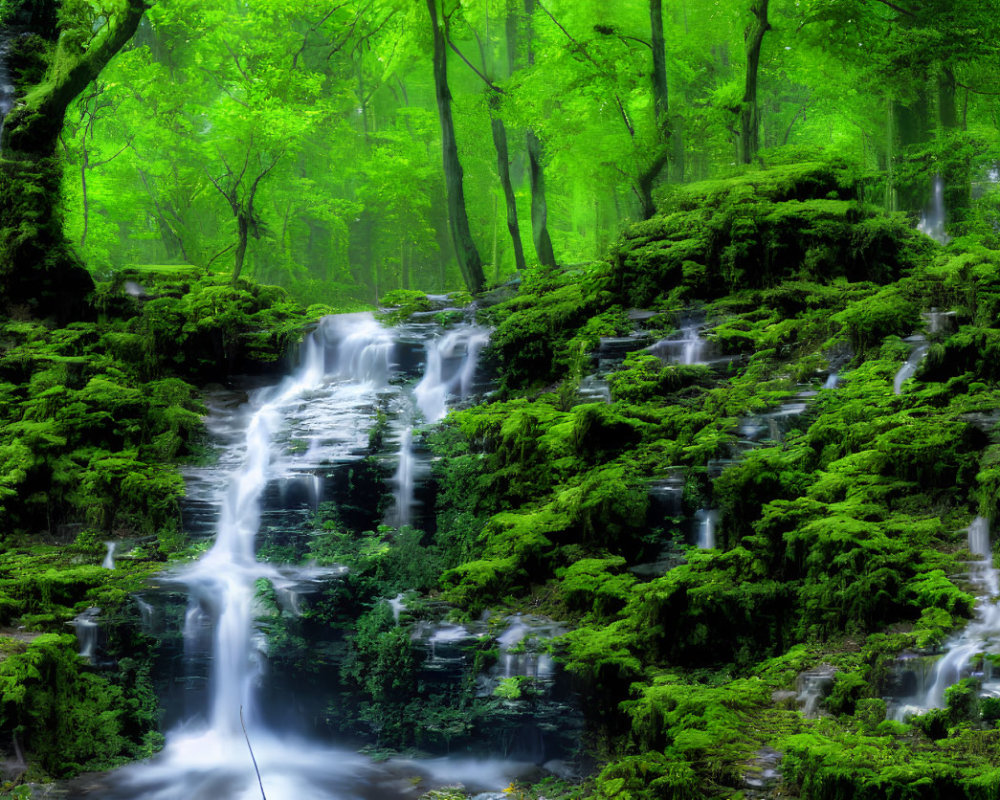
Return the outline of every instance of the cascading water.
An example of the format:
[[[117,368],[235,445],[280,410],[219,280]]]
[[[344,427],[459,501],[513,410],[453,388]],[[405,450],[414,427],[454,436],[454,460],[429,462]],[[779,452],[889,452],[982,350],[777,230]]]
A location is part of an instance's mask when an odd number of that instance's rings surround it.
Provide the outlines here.
[[[976,517],[968,528],[968,549],[978,558],[969,564],[971,581],[982,593],[977,604],[975,620],[945,645],[945,652],[935,663],[928,680],[918,695],[901,701],[892,715],[902,720],[906,715],[944,706],[946,689],[971,674],[976,657],[983,652],[996,652],[1000,630],[1000,573],[993,565],[988,521],[982,517]]]
[[[8,58],[11,45],[11,35],[9,31],[0,32],[0,142],[2,142],[2,135],[5,118],[14,106],[15,96],[15,89],[8,65]]]
[[[280,385],[252,393],[241,425],[233,425],[233,412],[224,412],[214,429],[230,445],[221,452],[220,463],[232,470],[223,481],[204,469],[192,471],[189,493],[201,521],[217,515],[215,543],[200,561],[159,580],[186,590],[189,598],[183,621],[185,664],[209,663],[205,703],[191,719],[168,730],[165,749],[149,763],[131,766],[103,777],[76,796],[116,800],[232,800],[261,797],[243,728],[244,722],[260,771],[268,800],[319,800],[334,797],[401,797],[409,794],[399,774],[422,776],[432,781],[461,780],[482,790],[497,790],[510,781],[512,767],[486,761],[408,762],[403,766],[375,765],[358,754],[309,741],[272,727],[261,694],[266,656],[256,622],[257,581],[268,579],[288,610],[296,610],[301,590],[330,580],[341,571],[276,565],[256,559],[256,541],[269,491],[303,482],[317,492],[316,475],[363,458],[377,410],[395,395],[397,404],[419,406],[429,421],[444,415],[449,396],[471,393],[477,355],[489,337],[486,330],[465,324],[427,345],[427,366],[415,398],[400,401],[403,390],[393,381],[395,336],[366,313],[326,318],[304,344],[301,365]],[[91,627],[89,617],[76,623],[82,643]],[[154,614],[140,605],[144,624],[151,623]],[[409,482],[402,467],[397,472],[401,484]]]
[[[700,336],[701,326],[695,323],[686,323],[681,327],[678,337],[660,340],[649,348],[650,352],[670,362],[685,365],[705,364],[705,354],[708,342]]]
[[[914,347],[909,356],[902,366],[895,375],[893,386],[894,394],[898,395],[902,394],[903,384],[914,376],[920,363],[927,354],[929,347],[925,340],[920,336],[910,338],[914,343]]]
[[[716,528],[718,520],[718,512],[706,509],[701,509],[695,513],[696,529],[696,540],[697,546],[701,549],[714,549],[716,546]]]
[[[105,542],[106,552],[104,559],[101,566],[106,569],[115,569],[115,554],[117,546],[117,543],[113,541]]]
[[[917,229],[921,232],[942,244],[946,244],[952,239],[945,231],[946,213],[944,199],[944,180],[939,174],[934,177],[931,201],[929,207],[922,213]]]
[[[469,397],[474,388],[480,353],[489,340],[489,330],[473,325],[462,325],[426,342],[424,346],[425,364],[421,379],[414,388],[410,407],[401,415],[406,426],[400,435],[396,469],[391,480],[394,498],[393,509],[385,521],[396,526],[413,524],[417,480],[428,472],[428,467],[417,455],[414,439],[414,419],[419,412],[426,423],[437,423],[448,413],[450,400],[461,400]]]
[[[411,524],[414,501],[415,483],[415,470],[413,446],[413,429],[412,424],[404,430],[400,443],[397,468],[391,480],[394,490],[394,515],[391,521],[398,527]]]
[[[79,614],[71,623],[75,630],[79,644],[79,655],[92,663],[96,659],[99,630],[98,618],[100,613],[100,608],[92,607]]]
[[[489,333],[486,329],[470,326],[450,331],[428,343],[426,347],[426,369],[423,377],[414,390],[414,396],[418,407],[427,422],[431,423],[439,421],[447,414],[449,396],[464,398],[471,393],[480,351],[489,342]]]

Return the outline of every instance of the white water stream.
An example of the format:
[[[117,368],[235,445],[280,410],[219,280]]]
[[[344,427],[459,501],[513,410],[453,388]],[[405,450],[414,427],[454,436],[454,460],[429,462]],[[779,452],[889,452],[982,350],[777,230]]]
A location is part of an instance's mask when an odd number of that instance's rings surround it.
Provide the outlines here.
[[[946,214],[944,199],[944,180],[940,175],[936,175],[933,182],[932,197],[929,205],[922,213],[917,229],[921,232],[943,245],[949,243],[951,238],[945,230]]]
[[[913,697],[902,699],[890,714],[898,719],[933,708],[944,707],[946,690],[960,680],[973,674],[973,666],[979,654],[988,652],[995,653],[1000,649],[1000,573],[993,565],[988,520],[977,516],[968,527],[968,548],[977,559],[969,563],[969,577],[972,583],[981,593],[976,609],[975,619],[962,631],[944,645],[944,654],[935,662],[928,678]]]
[[[7,31],[0,31],[0,140],[1,142],[5,117],[12,110],[15,100],[15,89],[8,65],[8,57],[11,45],[11,33]]]
[[[706,353],[708,342],[699,335],[704,326],[694,323],[685,323],[674,337],[663,339],[649,347],[650,352],[672,363],[684,365],[706,364]]]
[[[362,458],[380,398],[406,391],[390,384],[394,369],[394,335],[366,313],[325,318],[305,343],[300,366],[279,385],[253,392],[237,426],[231,414],[219,426],[234,444],[222,452],[221,463],[232,469],[221,481],[203,475],[188,485],[200,498],[213,494],[219,515],[214,545],[199,561],[162,579],[185,589],[190,599],[183,625],[185,651],[197,651],[210,631],[212,641],[206,708],[168,733],[165,749],[153,760],[105,775],[74,796],[118,800],[245,800],[262,797],[246,737],[252,745],[268,800],[317,800],[328,798],[409,797],[418,783],[426,788],[456,779],[480,790],[500,790],[518,769],[513,765],[494,762],[443,760],[376,765],[359,755],[270,728],[261,707],[260,690],[265,678],[266,656],[256,625],[256,582],[266,577],[294,611],[300,589],[316,588],[343,570],[279,565],[256,560],[256,538],[261,524],[263,500],[269,486],[304,480],[318,496],[317,473],[323,465]],[[445,416],[449,396],[470,393],[479,352],[489,339],[487,330],[465,324],[427,344],[427,367],[413,399],[429,422]],[[77,620],[84,655],[92,656],[97,627],[92,617]],[[412,499],[412,471],[401,461],[396,480]],[[402,436],[404,450],[410,437]]]
[[[915,336],[907,340],[913,342],[914,346],[908,358],[897,372],[894,378],[893,388],[894,394],[898,395],[902,394],[904,383],[915,375],[918,367],[923,359],[927,354],[929,346],[922,336]]]

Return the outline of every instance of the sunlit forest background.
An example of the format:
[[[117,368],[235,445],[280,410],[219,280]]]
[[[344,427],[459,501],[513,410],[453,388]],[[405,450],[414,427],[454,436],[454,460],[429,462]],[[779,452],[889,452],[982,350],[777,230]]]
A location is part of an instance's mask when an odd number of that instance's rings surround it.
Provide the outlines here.
[[[471,231],[490,282],[501,282],[540,262],[531,231],[546,221],[556,259],[565,265],[599,259],[625,222],[648,216],[649,202],[679,183],[729,175],[752,158],[761,163],[808,159],[821,149],[850,163],[863,177],[867,201],[916,214],[929,202],[934,175],[944,176],[952,232],[994,237],[999,202],[988,192],[997,176],[1000,67],[995,52],[999,23],[987,5],[969,0],[929,0],[905,7],[883,0],[801,0],[755,4],[739,0],[677,0],[662,7],[667,96],[655,97],[649,3],[640,0],[465,0],[444,5],[450,90]],[[341,2],[176,0],[150,8],[134,40],[75,103],[63,132],[68,229],[93,271],[107,274],[114,264],[190,264],[217,274],[233,271],[241,234],[247,242],[242,274],[287,287],[300,301],[369,301],[396,288],[453,289],[462,285],[449,231],[432,63],[432,28],[425,4],[414,0],[345,0]],[[740,113],[748,87],[748,59],[761,5],[765,11],[756,84],[760,139],[749,153],[740,147]],[[497,151],[507,149],[515,214],[509,219]],[[64,3],[64,13],[90,15],[96,31],[102,22],[94,3]]]

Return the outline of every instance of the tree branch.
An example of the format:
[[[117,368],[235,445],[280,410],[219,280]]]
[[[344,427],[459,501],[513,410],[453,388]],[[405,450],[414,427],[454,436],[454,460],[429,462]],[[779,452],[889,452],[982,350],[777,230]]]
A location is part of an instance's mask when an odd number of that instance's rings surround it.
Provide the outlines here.
[[[446,40],[449,46],[474,73],[490,88],[490,90],[499,94],[505,94],[505,91],[494,83],[491,79],[478,69],[461,51],[454,43],[446,32]]]
[[[102,166],[114,160],[124,152],[125,150],[129,148],[135,135],[131,135],[125,145],[118,150],[115,154],[104,160],[92,163],[89,165],[91,169]]]
[[[609,70],[605,67],[603,67],[593,58],[582,44],[572,36],[569,32],[552,14],[540,0],[535,0],[537,6],[542,9],[545,13],[553,22],[574,45],[581,54],[602,73],[607,74]],[[616,91],[614,97],[622,119],[629,133],[630,137],[634,138],[635,134],[634,128],[628,116],[620,97]]]
[[[1000,92],[992,92],[976,89],[957,80],[956,79],[955,85],[966,90],[974,94],[986,96],[1000,96]]]
[[[903,14],[912,18],[916,18],[916,13],[900,6],[888,0],[873,0],[899,13]]]

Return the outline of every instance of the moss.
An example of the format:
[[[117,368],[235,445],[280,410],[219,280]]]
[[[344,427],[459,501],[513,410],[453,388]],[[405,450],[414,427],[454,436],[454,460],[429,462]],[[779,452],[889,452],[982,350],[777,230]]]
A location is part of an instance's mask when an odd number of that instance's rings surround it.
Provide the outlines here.
[[[414,313],[430,311],[432,307],[427,295],[422,291],[400,289],[391,292],[381,297],[379,301],[381,308],[377,314],[378,318],[387,324],[397,324],[410,318]]]

